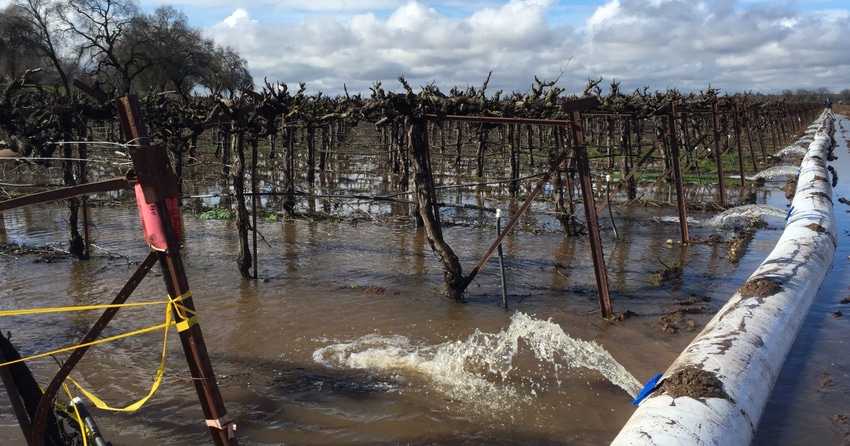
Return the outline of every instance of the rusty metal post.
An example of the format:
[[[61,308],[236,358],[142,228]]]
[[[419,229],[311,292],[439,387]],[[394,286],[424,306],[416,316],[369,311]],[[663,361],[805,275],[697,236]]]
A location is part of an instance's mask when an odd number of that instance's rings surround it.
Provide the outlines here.
[[[791,143],[790,136],[790,132],[788,119],[787,108],[781,104],[777,104],[777,111],[779,118],[779,125],[780,135],[779,139],[782,146],[785,146]]]
[[[760,107],[757,116],[756,129],[758,133],[758,140],[759,144],[762,154],[764,163],[767,163],[767,150],[765,144],[765,140],[764,129],[765,125],[764,116],[764,112],[763,107]]]
[[[165,234],[167,250],[157,252],[166,287],[171,298],[180,302],[172,305],[180,337],[206,423],[217,446],[237,446],[238,442],[234,435],[235,425],[226,412],[195,310],[177,240],[166,200],[177,195],[177,180],[164,151],[150,146],[147,131],[142,120],[138,99],[134,96],[126,96],[116,100],[123,136],[137,147],[131,153],[135,169],[147,204],[155,204]]]
[[[573,175],[572,173],[575,169],[575,158],[573,157],[568,160],[565,171],[566,175],[566,188],[568,192],[568,208],[569,216],[567,228],[567,236],[578,236],[581,230],[580,226],[576,223],[575,201]]]
[[[256,138],[252,138],[251,142],[252,152],[252,156],[251,160],[252,164],[251,170],[252,206],[251,225],[252,232],[253,278],[258,280],[258,236],[257,213],[261,203],[259,195],[258,180],[258,143]]]
[[[781,110],[782,120],[782,124],[784,139],[783,145],[791,144],[794,131],[794,129],[798,127],[793,123],[793,117],[790,111],[788,104],[783,104]]]
[[[775,106],[771,105],[768,105],[767,110],[768,121],[770,126],[771,135],[771,139],[773,146],[772,153],[776,153],[779,149],[780,143],[778,134],[779,134],[777,127],[778,125],[775,115]]]
[[[622,146],[622,157],[623,161],[621,167],[621,187],[627,187],[627,200],[634,200],[636,196],[636,183],[633,177],[626,179],[633,166],[632,155],[633,152],[631,139],[632,125],[632,116],[622,118],[622,133],[621,138]]]
[[[752,163],[754,172],[758,172],[758,168],[757,164],[755,148],[753,142],[751,126],[751,114],[749,110],[746,101],[743,104],[743,112],[744,127],[746,134],[748,147],[749,147]],[[763,160],[765,164],[767,162],[765,153],[763,154],[764,159]]]
[[[783,113],[781,107],[781,105],[777,103],[773,108],[774,120],[776,124],[777,148],[786,146],[786,141],[784,136],[785,124]]]
[[[746,187],[745,169],[744,166],[743,153],[741,141],[741,135],[740,116],[739,118],[740,110],[737,102],[733,111],[732,110],[733,120],[733,124],[735,135],[740,177],[740,180],[742,189]]]
[[[715,102],[712,106],[712,111],[713,129],[715,148],[715,158],[717,170],[719,195],[720,205],[725,208],[727,204],[725,186],[725,177],[722,158],[723,153],[720,141],[721,133],[719,118],[719,109],[718,102]]]
[[[793,136],[794,130],[797,126],[793,124],[793,119],[790,108],[788,104],[782,104],[782,126],[784,139],[781,145],[786,145],[791,144],[792,140],[791,137]]]
[[[504,257],[503,250],[501,242],[498,246],[498,252],[500,273],[502,296],[503,304],[506,311],[508,308],[506,279],[504,263]],[[496,213],[496,222],[497,234],[501,234],[501,209],[497,208]]]
[[[687,213],[682,174],[680,163],[680,153],[676,129],[675,104],[668,115],[668,125],[670,146],[672,154],[673,168],[673,173],[676,190],[681,242],[683,246],[689,244],[689,230],[687,222]]]
[[[24,403],[9,366],[2,366],[0,369],[0,377],[9,399],[15,416],[21,428],[28,446],[32,446],[32,427],[30,419]],[[2,351],[0,351],[0,359],[3,363],[7,362],[11,358],[6,358]]]
[[[0,213],[19,208],[52,201],[67,199],[78,196],[121,189],[127,189],[132,188],[126,178],[114,178],[93,182],[85,183],[75,186],[71,186],[29,195],[4,201],[0,201]]]
[[[589,238],[597,285],[600,307],[603,319],[613,315],[606,272],[595,203],[593,197],[592,182],[588,156],[581,121],[581,112],[573,111],[571,115],[570,128],[577,169],[579,174]]]

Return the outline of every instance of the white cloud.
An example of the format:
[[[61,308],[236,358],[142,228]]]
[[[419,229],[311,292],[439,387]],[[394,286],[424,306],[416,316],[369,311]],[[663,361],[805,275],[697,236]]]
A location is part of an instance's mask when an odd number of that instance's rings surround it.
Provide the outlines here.
[[[559,72],[537,73],[537,69],[551,65],[560,68],[570,56],[559,49],[573,34],[568,28],[548,26],[545,15],[547,1],[511,1],[498,8],[485,8],[466,18],[450,18],[420,2],[408,1],[383,18],[372,12],[354,14],[345,22],[330,16],[311,16],[296,25],[278,25],[255,20],[255,11],[240,9],[219,24],[206,30],[220,44],[232,46],[249,62],[249,68],[258,80],[265,78],[286,83],[306,82],[311,90],[339,92],[345,83],[351,91],[367,92],[372,82],[381,81],[389,88],[397,88],[397,76],[405,76],[414,86],[434,82],[445,91],[454,86],[480,85],[491,70],[495,70],[494,79],[502,79],[501,87],[508,90],[527,88],[536,73],[545,78],[555,78]]]
[[[593,32],[598,28],[605,26],[612,21],[616,20],[622,22],[623,17],[620,17],[620,2],[617,0],[613,0],[596,9],[596,10],[587,21],[587,26],[590,31]]]
[[[251,18],[250,14],[246,9],[239,8],[233,12],[230,16],[224,19],[221,23],[224,26],[231,28],[241,28],[254,26],[259,22]]]
[[[479,86],[492,69],[490,91],[526,91],[536,75],[545,80],[556,79],[567,60],[573,59],[559,82],[570,92],[580,92],[589,77],[623,81],[622,88],[701,90],[710,84],[726,91],[778,91],[785,88],[816,88],[822,86],[838,91],[849,86],[841,74],[850,64],[850,52],[844,51],[850,13],[836,2],[812,3],[739,2],[731,0],[592,0],[565,2],[550,0],[488,0],[458,1],[386,0],[315,2],[308,4],[287,0],[279,2],[241,2],[205,31],[219,43],[235,48],[246,59],[255,78],[294,84],[306,82],[309,90],[338,94],[346,84],[350,92],[366,92],[376,80],[388,88],[397,88],[396,77],[403,76],[415,86],[434,82],[444,92],[454,87]]]
[[[657,0],[650,3],[628,0],[614,0],[601,7],[588,19],[585,56],[589,61],[590,75],[593,70],[636,82],[641,81],[654,88],[675,87],[682,89],[711,85],[730,91],[776,91],[785,88],[826,86],[836,90],[847,88],[846,81],[835,76],[824,85],[825,78],[816,78],[810,73],[836,68],[835,63],[847,64],[839,59],[837,52],[827,50],[832,47],[839,47],[840,36],[848,31],[846,22],[829,20],[821,14],[800,12],[787,7],[764,6],[756,8],[744,8],[732,1],[691,1]],[[783,70],[786,76],[776,76]]]

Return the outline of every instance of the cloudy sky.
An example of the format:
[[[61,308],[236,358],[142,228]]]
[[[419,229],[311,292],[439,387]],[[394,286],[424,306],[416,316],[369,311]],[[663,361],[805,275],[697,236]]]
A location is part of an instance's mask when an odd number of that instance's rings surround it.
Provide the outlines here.
[[[850,87],[850,0],[757,0],[745,1],[723,0],[440,0],[178,0],[168,3],[185,12],[193,26],[200,27],[219,44],[232,47],[244,57],[255,80],[288,83],[292,88],[305,81],[309,91],[337,95],[346,85],[349,92],[368,94],[368,87],[378,80],[389,90],[398,90],[397,77],[403,75],[415,87],[432,83],[446,93],[453,87],[481,86],[489,71],[493,73],[488,91],[527,92],[536,75],[541,80],[556,80],[562,71],[558,84],[570,93],[580,93],[589,78],[603,77],[606,85],[616,79],[627,92],[647,85],[652,91],[672,88],[695,93],[710,86],[730,93],[748,91],[771,93],[788,89],[825,87],[835,92]],[[138,0],[147,12],[163,3],[157,0]]]

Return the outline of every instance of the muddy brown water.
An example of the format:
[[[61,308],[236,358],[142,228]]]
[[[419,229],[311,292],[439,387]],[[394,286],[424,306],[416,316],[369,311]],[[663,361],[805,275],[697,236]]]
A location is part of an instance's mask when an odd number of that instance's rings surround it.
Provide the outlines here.
[[[616,208],[614,218],[621,240],[613,240],[610,219],[603,213],[603,240],[614,311],[632,315],[619,323],[600,320],[587,238],[564,237],[553,223],[542,230],[514,232],[505,241],[509,310],[502,308],[498,264],[493,258],[469,288],[467,304],[450,303],[441,298],[442,272],[422,232],[403,221],[320,222],[304,220],[260,223],[259,280],[241,280],[235,267],[236,235],[231,221],[212,221],[185,214],[185,264],[200,321],[229,415],[237,420],[239,444],[603,444],[610,442],[632,413],[631,395],[596,372],[570,363],[567,353],[534,338],[521,338],[511,353],[496,345],[520,313],[537,326],[550,322],[573,338],[599,343],[641,383],[664,371],[713,314],[739,288],[772,248],[785,221],[766,216],[767,227],[758,230],[739,263],[727,261],[725,243],[678,246],[674,209],[648,207]],[[834,415],[850,412],[850,359],[844,339],[848,323],[840,300],[848,294],[847,208],[835,205],[841,231],[837,261],[791,354],[763,419],[756,444],[840,443],[849,429]],[[148,253],[134,209],[98,208],[90,210],[96,249],[92,261],[61,260],[48,263],[33,255],[0,257],[0,310],[92,304],[109,302]],[[175,331],[168,334],[165,377],[157,393],[135,413],[117,413],[91,408],[107,439],[118,445],[182,445],[211,444]],[[127,405],[147,394],[160,359],[163,337],[161,330],[94,347],[71,376],[113,406]],[[26,356],[75,343],[97,317],[97,311],[5,317],[0,327]],[[37,246],[64,243],[64,212],[60,206],[45,206],[5,213],[3,241]],[[447,227],[444,233],[467,269],[473,267],[495,237],[490,214],[464,216],[480,225]],[[123,308],[104,334],[110,336],[164,322],[164,307]],[[157,267],[134,292],[131,301],[162,301],[166,293]],[[8,404],[0,404],[0,443],[21,444],[23,438]],[[728,241],[737,231],[706,225],[710,215],[692,214],[691,236],[704,238],[718,232]],[[786,210],[787,200],[777,184],[769,183],[757,193],[759,203]],[[683,263],[682,277],[655,287],[648,279],[663,266]],[[850,155],[839,140],[837,197],[849,195],[844,172]],[[57,365],[49,357],[29,363],[40,382],[48,382]],[[850,124],[841,118],[837,139]]]

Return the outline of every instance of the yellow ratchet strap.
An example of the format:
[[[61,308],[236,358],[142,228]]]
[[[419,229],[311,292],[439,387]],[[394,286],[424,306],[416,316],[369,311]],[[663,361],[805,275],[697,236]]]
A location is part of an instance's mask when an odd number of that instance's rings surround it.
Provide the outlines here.
[[[187,291],[173,299],[169,294],[167,296],[176,313],[181,320],[177,321],[176,325],[179,332],[187,330],[198,323],[198,319],[197,312],[190,309],[181,304],[182,301],[191,297],[191,291]]]
[[[110,337],[105,338],[82,344],[76,344],[72,346],[34,355],[27,357],[0,363],[0,367],[31,360],[51,356],[60,353],[69,352],[81,347],[87,347],[105,343],[138,335],[162,329],[172,325],[177,325],[173,321],[169,321],[168,324],[161,324]]]
[[[164,374],[166,357],[168,331],[168,327],[173,325],[170,308],[166,307],[166,317],[161,360],[160,364],[156,372],[155,379],[148,394],[139,400],[123,408],[115,408],[111,407],[90,392],[86,390],[77,382],[68,376],[68,378],[75,386],[99,408],[103,410],[107,410],[117,412],[133,412],[137,410],[151,398],[158,388],[161,383]]]
[[[86,311],[114,308],[135,307],[157,305],[161,305],[168,302],[158,301],[160,302],[146,302],[134,303],[112,304],[108,304],[81,306],[55,307],[12,310],[4,310],[0,311],[0,317],[9,316],[15,316],[63,312]]]

